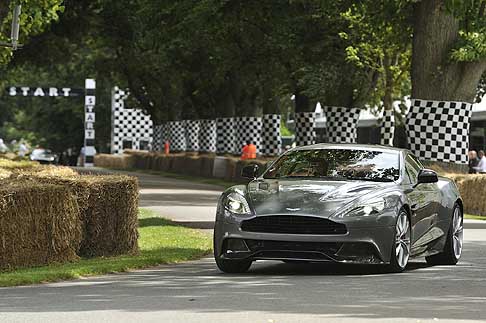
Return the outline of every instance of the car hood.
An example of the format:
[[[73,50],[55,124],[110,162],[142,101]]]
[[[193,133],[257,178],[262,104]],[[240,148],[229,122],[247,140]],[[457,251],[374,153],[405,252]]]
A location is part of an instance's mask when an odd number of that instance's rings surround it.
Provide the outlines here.
[[[374,192],[390,185],[390,183],[383,183],[364,181],[336,181],[314,180],[287,180],[260,179],[248,183],[248,195],[249,201],[257,215],[284,214],[319,215],[317,216],[329,217],[342,207],[364,195]]]

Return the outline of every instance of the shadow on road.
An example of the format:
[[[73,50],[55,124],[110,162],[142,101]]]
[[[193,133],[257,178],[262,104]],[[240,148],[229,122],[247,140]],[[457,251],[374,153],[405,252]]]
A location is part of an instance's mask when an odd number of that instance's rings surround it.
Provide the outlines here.
[[[412,263],[406,272],[398,274],[386,274],[377,272],[371,267],[357,267],[320,264],[288,264],[277,262],[255,263],[247,274],[237,275],[223,274],[217,270],[212,259],[208,258],[201,261],[171,266],[162,266],[155,269],[64,283],[60,283],[33,287],[0,289],[0,312],[15,312],[96,311],[109,310],[136,312],[165,311],[181,311],[195,313],[237,312],[246,311],[267,311],[284,314],[324,314],[331,317],[378,318],[405,318],[474,319],[478,320],[486,318],[486,310],[483,305],[486,300],[486,278],[484,274],[486,267],[486,243],[467,243],[463,261],[457,266],[446,266],[428,267],[422,262]]]

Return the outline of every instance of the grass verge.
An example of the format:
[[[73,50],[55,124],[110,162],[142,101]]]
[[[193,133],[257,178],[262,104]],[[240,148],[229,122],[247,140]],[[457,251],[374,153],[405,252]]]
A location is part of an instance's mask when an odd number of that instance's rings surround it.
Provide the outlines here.
[[[117,272],[122,272],[163,264],[175,263],[199,258],[211,252],[211,234],[177,225],[168,220],[158,217],[151,210],[139,209],[139,239],[140,255],[129,255],[88,259],[82,259],[77,262],[14,270],[12,271],[0,272],[0,287],[23,285],[71,279]]]
[[[464,214],[464,218],[467,219],[482,220],[486,220],[486,216],[474,215],[468,214]]]

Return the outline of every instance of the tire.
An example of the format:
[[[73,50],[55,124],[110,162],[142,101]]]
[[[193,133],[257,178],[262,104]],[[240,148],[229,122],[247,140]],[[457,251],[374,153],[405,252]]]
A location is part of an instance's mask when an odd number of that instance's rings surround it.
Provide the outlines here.
[[[451,222],[447,235],[446,243],[442,252],[438,254],[426,257],[426,260],[429,265],[456,265],[460,257],[462,252],[463,238],[463,216],[462,211],[459,205],[455,204],[453,210]]]
[[[397,218],[397,222],[395,228],[395,234],[393,238],[392,248],[390,260],[390,264],[386,268],[388,272],[396,273],[403,272],[407,266],[410,255],[411,245],[411,229],[410,220],[407,212],[403,209],[401,209]]]
[[[245,273],[250,267],[253,261],[249,260],[236,260],[220,259],[216,258],[216,263],[218,267],[222,272],[227,273]]]

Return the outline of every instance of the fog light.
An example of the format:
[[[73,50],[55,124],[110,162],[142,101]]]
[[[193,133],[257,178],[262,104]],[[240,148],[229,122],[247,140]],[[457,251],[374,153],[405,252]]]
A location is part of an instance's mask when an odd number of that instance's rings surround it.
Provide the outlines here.
[[[229,254],[232,253],[242,252],[246,252],[250,251],[247,246],[244,240],[242,239],[236,239],[232,238],[226,240],[226,244],[225,253]]]

